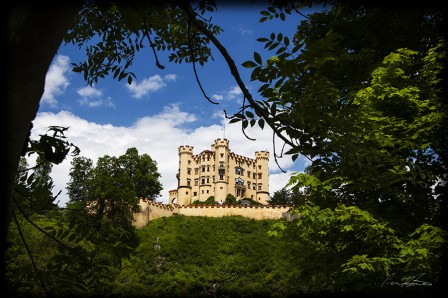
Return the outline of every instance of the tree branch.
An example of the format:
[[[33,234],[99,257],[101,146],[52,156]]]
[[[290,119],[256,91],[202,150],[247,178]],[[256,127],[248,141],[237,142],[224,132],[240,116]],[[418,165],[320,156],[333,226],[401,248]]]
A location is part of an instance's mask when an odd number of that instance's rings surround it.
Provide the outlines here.
[[[158,59],[157,52],[156,54],[155,46],[152,41],[150,37],[149,30],[151,30],[147,28],[146,18],[143,19],[144,22],[145,34],[149,42],[151,47],[156,61],[156,65],[158,68],[163,70],[165,67],[162,65],[160,63]]]
[[[201,31],[204,35],[208,37],[219,51],[226,61],[228,65],[232,75],[235,79],[238,85],[249,102],[251,107],[260,115],[273,130],[276,135],[286,143],[291,146],[295,147],[293,143],[279,132],[271,118],[269,118],[269,113],[265,110],[260,107],[255,101],[242,80],[234,61],[229,54],[226,49],[214,35],[196,19],[196,14],[191,8],[188,4],[182,1],[178,1],[178,6],[185,12],[197,29]]]
[[[190,52],[190,59],[192,63],[194,73],[197,83],[198,84],[203,95],[210,103],[218,105],[220,103],[212,101],[206,94],[199,79],[197,72],[196,67],[193,50],[191,39],[190,25],[189,23],[187,28],[188,34],[188,44]]]

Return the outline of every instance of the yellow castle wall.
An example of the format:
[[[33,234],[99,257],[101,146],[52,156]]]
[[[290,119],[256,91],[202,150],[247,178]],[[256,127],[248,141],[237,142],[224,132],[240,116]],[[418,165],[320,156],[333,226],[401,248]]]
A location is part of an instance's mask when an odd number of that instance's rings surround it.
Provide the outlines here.
[[[150,200],[140,199],[141,212],[134,214],[134,220],[133,225],[137,228],[142,228],[147,225],[149,221],[162,217],[168,217],[177,214],[188,216],[224,217],[225,216],[241,216],[258,220],[265,219],[277,219],[284,218],[289,219],[291,218],[289,214],[290,206],[227,206],[229,205],[218,206],[214,205],[210,206],[190,206],[168,205],[151,201]]]

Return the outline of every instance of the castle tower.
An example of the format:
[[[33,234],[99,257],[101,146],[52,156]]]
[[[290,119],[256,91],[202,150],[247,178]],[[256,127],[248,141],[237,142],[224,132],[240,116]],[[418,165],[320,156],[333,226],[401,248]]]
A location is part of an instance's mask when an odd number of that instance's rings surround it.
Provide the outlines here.
[[[179,171],[177,175],[178,183],[177,200],[177,204],[182,205],[192,204],[191,198],[192,200],[191,183],[191,177],[193,154],[193,146],[181,146],[178,148],[179,160]]]
[[[229,172],[228,174],[229,169],[228,165],[229,155],[229,141],[226,139],[220,140],[222,139],[217,139],[212,146],[212,150],[215,151],[215,201],[220,202],[224,202],[228,193],[228,178]]]
[[[256,179],[257,177],[256,184],[257,182],[256,191],[256,201],[257,201],[263,204],[267,204],[269,197],[269,178],[267,173],[269,172],[268,164],[269,162],[269,151],[258,151],[255,153],[256,157]]]
[[[176,204],[179,202],[177,201],[178,193],[177,189],[173,189],[175,190],[169,190],[169,198],[168,203],[171,204],[169,205]]]

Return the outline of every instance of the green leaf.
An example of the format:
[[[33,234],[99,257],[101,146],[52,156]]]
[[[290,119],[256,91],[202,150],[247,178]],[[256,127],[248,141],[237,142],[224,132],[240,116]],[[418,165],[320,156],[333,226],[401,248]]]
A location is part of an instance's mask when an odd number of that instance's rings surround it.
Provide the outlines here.
[[[242,63],[242,66],[246,68],[252,68],[257,66],[257,64],[252,61],[246,61]]]
[[[262,60],[260,54],[258,52],[254,52],[254,58],[256,62],[260,65],[262,64]]]

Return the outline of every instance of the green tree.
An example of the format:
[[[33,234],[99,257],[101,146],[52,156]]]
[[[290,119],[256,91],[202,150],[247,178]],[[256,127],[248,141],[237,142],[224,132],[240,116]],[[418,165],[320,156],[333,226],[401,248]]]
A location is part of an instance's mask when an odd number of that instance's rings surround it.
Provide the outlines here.
[[[78,223],[88,221],[89,215],[88,215],[89,193],[88,185],[86,182],[92,178],[93,170],[93,161],[87,157],[77,156],[71,162],[71,168],[69,173],[70,179],[66,187],[69,200],[66,204],[67,208],[67,212],[66,212],[69,222]]]
[[[127,227],[132,227],[133,213],[139,211],[138,199],[135,192],[135,187],[126,169],[122,168],[117,158],[106,155],[98,159],[96,166],[93,170],[92,174],[92,178],[86,181],[89,192],[89,201],[87,206],[88,212],[92,214],[95,219],[95,226],[98,227],[105,224],[112,224],[116,226]]]
[[[446,252],[447,232],[438,227],[431,226],[424,224],[408,235],[400,236],[388,224],[378,220],[369,213],[355,206],[346,206],[342,204],[333,209],[328,208],[322,209],[314,204],[307,204],[297,208],[295,212],[300,215],[295,221],[279,221],[271,226],[270,236],[282,236],[286,242],[286,253],[296,256],[290,260],[292,267],[298,266],[302,271],[290,282],[299,282],[306,285],[305,293],[333,293],[356,292],[398,294],[409,295],[419,290],[402,287],[393,287],[393,283],[382,286],[392,274],[398,274],[396,282],[401,283],[403,278],[410,277],[425,273],[426,281],[433,285],[441,283],[441,259]],[[425,287],[420,293],[439,294],[438,289]]]
[[[234,205],[238,204],[238,200],[231,194],[227,194],[224,204],[229,205]]]
[[[306,202],[305,197],[305,196],[297,187],[291,189],[285,187],[275,192],[268,202],[269,204],[274,205],[281,205],[298,206],[302,205]]]
[[[92,173],[93,167],[93,161],[85,157],[79,156],[74,158],[71,162],[71,168],[69,173],[70,179],[66,187],[69,198],[69,203],[79,202],[85,204],[88,200],[88,190],[85,183],[90,177]]]
[[[209,199],[208,197],[204,203],[208,205],[212,205],[215,204],[215,198],[214,196],[210,196]]]
[[[139,155],[137,148],[129,148],[124,155],[117,157],[112,157],[107,155],[99,158],[95,167],[90,159],[83,157],[74,158],[72,162],[72,167],[70,171],[70,180],[67,186],[69,197],[68,207],[74,212],[69,212],[70,216],[85,218],[89,218],[94,221],[97,227],[103,225],[102,221],[111,222],[113,225],[127,229],[131,228],[134,213],[139,211],[139,197],[154,197],[160,194],[162,187],[159,180],[160,174],[158,173],[157,164],[148,154]]]
[[[304,187],[311,200],[320,206],[334,208],[339,203],[353,204],[372,213],[380,219],[393,222],[394,227],[410,232],[426,221],[438,224],[441,197],[432,190],[436,184],[443,189],[446,140],[443,128],[447,122],[446,107],[441,95],[442,71],[446,62],[446,47],[442,27],[446,17],[439,9],[410,6],[398,9],[362,3],[336,3],[332,8],[309,15],[299,26],[293,38],[275,33],[258,39],[275,55],[263,62],[259,53],[254,52],[254,61],[246,61],[243,66],[253,69],[251,79],[260,83],[259,93],[262,99],[242,108],[243,112],[233,115],[231,122],[241,122],[244,127],[258,123],[262,128],[267,121],[277,135],[290,147],[286,153],[294,160],[301,154],[312,162],[304,174],[295,174],[290,181],[299,188]],[[290,5],[263,10],[261,21],[294,12]],[[246,110],[250,107],[255,110],[255,114]],[[395,217],[399,209],[401,217]]]
[[[160,195],[161,190],[163,189],[161,184],[159,181],[160,175],[157,168],[157,162],[152,159],[147,153],[140,155],[139,156],[137,148],[129,148],[124,155],[118,157],[122,167],[128,171],[130,177],[135,187],[135,192],[138,197],[150,198],[154,198]]]

